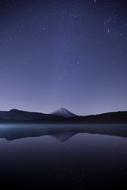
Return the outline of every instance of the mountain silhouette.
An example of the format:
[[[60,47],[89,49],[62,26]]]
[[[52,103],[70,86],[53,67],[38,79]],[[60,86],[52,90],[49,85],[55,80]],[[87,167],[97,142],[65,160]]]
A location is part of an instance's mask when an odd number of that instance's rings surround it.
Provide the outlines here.
[[[96,115],[80,116],[77,115],[64,108],[62,108],[58,110],[49,114],[42,113],[36,112],[30,112],[16,109],[12,109],[9,111],[0,111],[0,122],[15,122],[19,123],[21,122],[40,123],[94,123],[127,123],[127,111],[122,111],[105,113]]]

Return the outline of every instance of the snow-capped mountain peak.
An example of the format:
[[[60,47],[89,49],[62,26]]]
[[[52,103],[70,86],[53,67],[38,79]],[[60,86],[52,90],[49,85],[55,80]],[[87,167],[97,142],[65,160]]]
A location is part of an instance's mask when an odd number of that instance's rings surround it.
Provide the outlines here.
[[[61,108],[52,113],[53,115],[60,116],[68,118],[70,117],[74,117],[76,115],[74,114],[68,110],[64,108]]]

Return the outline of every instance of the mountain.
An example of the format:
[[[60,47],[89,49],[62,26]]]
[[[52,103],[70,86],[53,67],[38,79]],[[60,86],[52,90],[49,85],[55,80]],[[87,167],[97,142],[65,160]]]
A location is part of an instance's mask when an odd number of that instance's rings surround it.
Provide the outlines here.
[[[68,131],[70,132],[66,131],[68,132],[59,133],[50,135],[52,137],[60,141],[60,142],[64,142],[68,140],[72,137],[77,134],[78,133],[76,133],[72,131],[73,132]]]
[[[61,109],[57,110],[56,111],[51,113],[52,115],[57,116],[61,116],[67,118],[75,117],[76,115],[68,110],[64,108],[59,108]]]
[[[76,115],[64,108],[62,108],[50,114],[49,114],[34,112],[23,111],[21,110],[13,109],[9,111],[0,111],[0,123],[4,123],[8,122],[8,123],[12,122],[21,123],[43,123],[89,123],[93,124],[98,123],[127,123],[127,111],[112,112],[95,115],[84,116],[80,116]]]
[[[0,119],[3,120],[36,120],[45,118],[47,115],[47,114],[33,112],[29,112],[16,109],[12,109],[9,111],[0,111]]]

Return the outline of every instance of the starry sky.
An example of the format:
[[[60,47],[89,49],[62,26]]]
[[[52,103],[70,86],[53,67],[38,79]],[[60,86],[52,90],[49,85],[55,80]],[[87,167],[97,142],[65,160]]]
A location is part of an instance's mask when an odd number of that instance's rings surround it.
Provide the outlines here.
[[[35,0],[1,0],[0,3],[0,110],[8,110],[14,108],[32,111],[36,111],[49,113],[61,107],[65,107],[71,111],[81,115],[93,114],[111,111],[127,110],[127,1],[123,0]]]

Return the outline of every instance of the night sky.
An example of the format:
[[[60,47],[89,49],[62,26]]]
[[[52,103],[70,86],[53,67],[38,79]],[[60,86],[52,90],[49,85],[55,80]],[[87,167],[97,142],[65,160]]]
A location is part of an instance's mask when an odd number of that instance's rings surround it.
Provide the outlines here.
[[[32,111],[36,111],[48,113],[53,111],[61,107],[64,107],[75,113],[84,115],[112,111],[127,110],[127,1],[121,0],[1,0],[0,3],[0,110],[8,110],[14,108]]]

